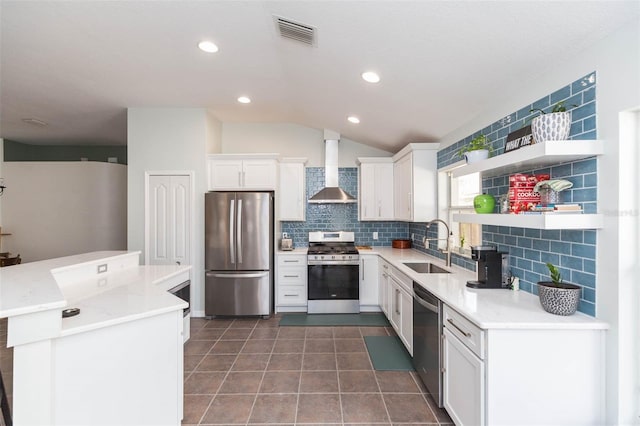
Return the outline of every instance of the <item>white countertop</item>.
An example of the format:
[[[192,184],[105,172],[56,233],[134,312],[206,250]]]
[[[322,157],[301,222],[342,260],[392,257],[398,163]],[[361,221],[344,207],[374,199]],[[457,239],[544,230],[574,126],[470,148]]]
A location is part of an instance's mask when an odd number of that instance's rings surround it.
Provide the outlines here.
[[[189,305],[166,291],[179,283],[174,279],[187,277],[191,266],[185,265],[137,265],[138,252],[115,251],[102,251],[17,265],[0,269],[0,317],[11,317],[53,310],[61,310],[67,307],[76,307],[81,309],[80,315],[62,319],[60,335],[72,334],[185,308]],[[113,266],[106,274],[95,274],[95,266],[104,262],[120,262],[121,269]],[[94,271],[90,274],[79,273],[68,278],[75,268]],[[64,283],[59,278],[63,272],[68,274]]]
[[[395,249],[388,247],[372,247],[372,250],[362,250],[361,254],[377,254],[413,280],[432,293],[450,307],[462,314],[483,329],[608,329],[608,323],[578,312],[570,316],[559,316],[548,313],[541,307],[538,296],[522,291],[515,291],[504,289],[473,289],[465,286],[467,281],[477,279],[474,272],[455,266],[446,268],[444,261],[413,249]],[[428,262],[450,270],[451,274],[433,274],[417,273],[402,263],[406,262]]]
[[[76,283],[74,286],[82,286],[82,294],[77,296],[63,288],[69,308],[80,308],[80,315],[63,319],[61,335],[68,335],[87,331],[147,317],[186,308],[189,304],[166,291],[180,283],[171,283],[171,278],[179,275],[189,270],[190,266],[168,265],[142,265],[138,267],[112,273],[104,277],[90,279]],[[86,296],[86,289],[92,289],[91,294]]]

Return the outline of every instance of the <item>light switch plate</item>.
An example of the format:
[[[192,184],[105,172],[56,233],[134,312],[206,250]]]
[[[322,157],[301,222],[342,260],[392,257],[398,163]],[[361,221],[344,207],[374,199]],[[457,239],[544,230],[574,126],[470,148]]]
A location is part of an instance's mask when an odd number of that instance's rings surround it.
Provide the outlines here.
[[[374,240],[378,240],[378,232],[373,232],[373,238]]]

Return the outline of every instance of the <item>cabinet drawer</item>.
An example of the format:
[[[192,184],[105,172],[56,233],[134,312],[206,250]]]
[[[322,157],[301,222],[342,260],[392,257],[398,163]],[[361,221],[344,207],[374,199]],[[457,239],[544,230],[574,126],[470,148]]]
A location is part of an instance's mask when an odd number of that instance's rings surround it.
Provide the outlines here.
[[[278,268],[278,285],[300,285],[305,286],[307,281],[307,268],[304,266],[299,266],[297,267],[282,267]]]
[[[443,322],[445,327],[454,335],[459,338],[461,342],[481,359],[485,359],[485,331],[480,328],[452,309],[445,305],[443,312]]]
[[[412,295],[413,287],[413,283],[412,279],[408,277],[408,276],[401,272],[396,268],[392,266],[391,269],[391,274],[402,287],[408,292]]]
[[[307,255],[303,254],[289,255],[290,254],[284,255],[281,254],[277,256],[277,261],[278,265],[283,266],[302,266],[306,267],[307,263]]]
[[[278,305],[289,305],[294,304],[298,305],[307,303],[307,290],[305,286],[299,286],[279,285],[278,288],[278,292],[277,297]]]

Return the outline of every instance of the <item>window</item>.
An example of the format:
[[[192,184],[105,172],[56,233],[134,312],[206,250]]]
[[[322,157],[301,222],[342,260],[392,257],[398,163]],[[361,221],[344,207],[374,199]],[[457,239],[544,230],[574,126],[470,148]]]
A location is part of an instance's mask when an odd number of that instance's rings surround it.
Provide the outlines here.
[[[440,217],[450,224],[452,239],[451,243],[454,251],[470,256],[470,247],[473,245],[480,245],[482,242],[482,227],[480,224],[458,223],[453,220],[453,215],[461,213],[474,213],[473,202],[474,197],[481,193],[481,179],[479,173],[467,175],[456,178],[452,177],[451,172],[441,172],[441,184],[446,186],[440,188],[447,197],[439,199],[446,207],[440,208]],[[462,246],[463,252],[459,250]]]

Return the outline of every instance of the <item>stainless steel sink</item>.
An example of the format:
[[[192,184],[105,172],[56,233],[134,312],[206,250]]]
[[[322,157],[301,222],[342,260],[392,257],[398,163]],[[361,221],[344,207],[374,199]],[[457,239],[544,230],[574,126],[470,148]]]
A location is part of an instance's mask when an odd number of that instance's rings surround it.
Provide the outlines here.
[[[425,262],[421,262],[419,263],[402,263],[406,266],[419,273],[449,273],[451,272],[431,263]]]

